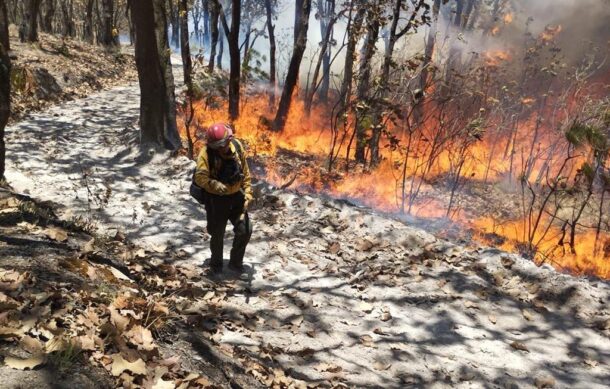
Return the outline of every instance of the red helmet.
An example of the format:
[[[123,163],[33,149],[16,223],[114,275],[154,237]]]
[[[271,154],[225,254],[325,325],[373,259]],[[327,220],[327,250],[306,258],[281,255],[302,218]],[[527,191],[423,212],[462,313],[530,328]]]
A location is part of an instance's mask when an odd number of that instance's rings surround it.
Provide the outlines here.
[[[206,131],[207,139],[207,145],[210,147],[215,149],[225,147],[230,141],[233,137],[233,131],[231,126],[225,123],[216,123],[209,126]]]

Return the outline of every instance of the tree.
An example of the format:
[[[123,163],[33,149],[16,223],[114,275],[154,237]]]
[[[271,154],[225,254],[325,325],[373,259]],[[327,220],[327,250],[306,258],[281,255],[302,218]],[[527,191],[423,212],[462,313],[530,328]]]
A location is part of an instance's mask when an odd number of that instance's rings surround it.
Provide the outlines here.
[[[372,128],[372,134],[370,142],[370,161],[373,166],[377,165],[380,160],[379,145],[382,131],[384,127],[382,121],[383,117],[382,113],[383,107],[389,88],[390,71],[393,64],[393,53],[397,41],[419,25],[427,23],[427,18],[426,0],[417,0],[410,16],[406,24],[400,29],[398,28],[401,17],[401,13],[404,7],[404,0],[394,0],[394,5],[388,40],[385,51],[381,74],[379,78],[378,95],[374,104],[374,120]],[[426,10],[421,16],[421,20],[417,19],[422,9]]]
[[[168,11],[169,19],[171,23],[172,31],[171,37],[172,45],[177,47],[180,43],[180,34],[179,30],[180,28],[178,7],[175,5],[176,0],[168,0]]]
[[[241,14],[241,0],[232,0],[231,15],[231,27],[229,27],[224,10],[218,1],[219,0],[215,0],[220,10],[220,17],[228,42],[230,58],[229,95],[229,116],[230,120],[236,120],[239,116],[240,91],[241,69],[239,42],[239,37]]]
[[[20,30],[20,38],[22,42],[38,42],[38,30],[37,32],[38,16],[40,5],[42,0],[24,0],[24,13]]]
[[[367,12],[367,33],[364,44],[362,57],[360,62],[359,69],[357,95],[357,99],[361,106],[357,115],[356,132],[356,144],[355,157],[358,162],[364,163],[366,147],[368,142],[366,138],[366,132],[371,124],[371,122],[368,118],[370,114],[368,106],[369,93],[372,69],[371,62],[376,50],[376,45],[379,35],[381,24],[382,11],[380,5],[380,0],[378,0],[373,4],[369,4],[369,8]]]
[[[180,32],[181,42],[180,42],[183,67],[184,82],[187,88],[187,98],[184,104],[186,137],[187,135],[188,155],[190,159],[194,158],[194,143],[191,136],[190,127],[194,117],[193,98],[194,98],[192,76],[192,63],[190,51],[189,33],[188,26],[188,0],[180,0],[179,6]]]
[[[102,0],[102,34],[100,42],[101,43],[106,46],[110,46],[118,44],[114,32],[113,13],[114,15],[114,0]],[[131,2],[134,3],[134,1]]]
[[[61,0],[61,7],[63,19],[63,23],[62,34],[65,37],[74,37],[76,34],[76,28],[74,20],[74,11],[73,2],[70,0]]]
[[[0,0],[0,42],[4,47],[5,51],[10,51],[9,27],[9,18],[7,6],[5,0]]]
[[[93,14],[94,0],[86,0],[85,7],[84,23],[83,30],[83,36],[84,40],[89,41],[87,42],[93,43],[94,39],[94,33]]]
[[[300,19],[295,21],[295,26],[298,25],[294,47],[285,82],[278,108],[275,118],[272,124],[273,131],[283,131],[291,105],[293,92],[297,83],[300,69],[300,65],[303,57],[306,46],[309,23],[309,19],[311,8],[311,0],[298,0],[297,3],[302,3],[302,9],[296,12],[296,16]]]
[[[142,148],[162,146],[171,150],[177,149],[180,145],[180,140],[177,129],[174,85],[169,58],[169,48],[167,32],[167,19],[164,0],[130,0],[129,3],[136,36],[135,50],[141,96],[140,111],[141,143]]]
[[[45,0],[42,7],[41,28],[43,32],[49,33],[53,33],[53,19],[55,15],[56,5],[56,0]],[[93,0],[88,0],[91,1]]]
[[[330,84],[330,67],[332,42],[333,40],[334,25],[337,19],[335,16],[335,0],[318,0],[318,12],[320,16],[320,32],[322,37],[325,37],[322,43],[323,47],[321,54],[323,63],[322,74],[322,81],[318,93],[320,102],[326,103],[328,99],[328,95]]]
[[[211,39],[210,50],[210,54],[208,66],[208,72],[211,73],[214,71],[214,68],[216,52],[219,36],[219,27],[218,29],[220,10],[220,4],[216,0],[212,0],[208,2],[210,14],[210,21],[209,23]]]
[[[362,26],[366,12],[366,8],[363,0],[356,0],[350,4],[350,19],[347,30],[348,30],[348,44],[347,42],[344,70],[344,74],[340,90],[340,107],[339,112],[343,113],[347,107],[351,96],[353,77],[353,71],[356,48],[357,43],[360,37]],[[355,11],[355,15],[352,19],[352,15]]]
[[[330,15],[320,16],[321,23],[322,39],[320,53],[313,73],[311,86],[307,88],[305,99],[305,111],[307,118],[310,115],[314,96],[319,86],[320,88],[320,101],[325,103],[327,100],[329,81],[327,78],[329,74],[323,74],[321,82],[318,82],[319,73],[323,63],[324,63],[325,72],[330,72],[330,50],[333,27],[335,23],[343,11],[335,16],[334,11],[334,0],[330,0],[328,5],[329,9],[324,12],[328,12]],[[323,3],[319,0],[318,3],[319,9],[319,13],[323,12],[321,9],[327,9],[321,5]],[[321,21],[326,18],[329,19],[324,22]],[[322,90],[326,87],[326,91]]]
[[[7,43],[9,42],[8,29],[8,23],[7,8],[5,0],[0,0],[0,181],[4,179],[5,169],[5,143],[4,139],[5,131],[5,127],[8,121],[10,114],[10,72],[11,68],[10,59],[8,55],[8,51],[9,47]]]
[[[270,46],[269,51],[269,107],[273,107],[275,103],[276,73],[276,50],[275,31],[275,27],[273,23],[273,18],[274,8],[271,0],[265,0],[266,22],[267,29],[268,33],[269,45]]]

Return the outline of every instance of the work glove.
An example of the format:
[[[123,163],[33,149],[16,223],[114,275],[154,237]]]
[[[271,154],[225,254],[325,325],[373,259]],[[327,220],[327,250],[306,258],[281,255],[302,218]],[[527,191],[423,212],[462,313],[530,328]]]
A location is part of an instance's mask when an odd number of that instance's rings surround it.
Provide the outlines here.
[[[250,203],[251,203],[253,197],[246,195],[244,197],[244,207],[243,205],[244,210],[247,210]]]
[[[219,194],[223,194],[227,193],[228,189],[227,189],[226,185],[225,185],[219,181],[215,180],[211,180],[210,183],[212,190]]]

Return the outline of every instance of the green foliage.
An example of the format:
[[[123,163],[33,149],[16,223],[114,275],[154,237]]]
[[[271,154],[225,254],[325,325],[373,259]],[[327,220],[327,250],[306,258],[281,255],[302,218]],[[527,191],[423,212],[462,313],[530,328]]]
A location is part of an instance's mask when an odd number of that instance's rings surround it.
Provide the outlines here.
[[[593,150],[596,157],[602,159],[607,156],[609,149],[609,142],[608,137],[600,128],[582,123],[576,122],[566,131],[565,136],[569,143],[578,148],[578,147],[589,146]]]

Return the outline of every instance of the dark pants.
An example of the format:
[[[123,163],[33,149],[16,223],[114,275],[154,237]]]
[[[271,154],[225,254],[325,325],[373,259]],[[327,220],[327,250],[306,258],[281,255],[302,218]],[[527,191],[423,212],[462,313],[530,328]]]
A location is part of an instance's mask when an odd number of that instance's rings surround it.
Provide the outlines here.
[[[230,255],[230,264],[238,266],[242,265],[246,247],[250,239],[252,233],[252,229],[247,212],[244,209],[244,196],[241,192],[231,195],[226,195],[222,196],[209,194],[205,206],[207,217],[207,229],[211,236],[210,249],[211,247],[211,259],[210,266],[216,268],[222,268],[223,264],[223,244],[227,221],[231,221],[234,228],[235,235]]]

